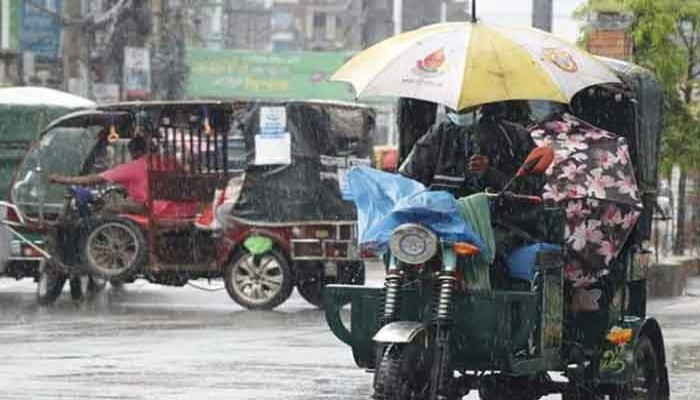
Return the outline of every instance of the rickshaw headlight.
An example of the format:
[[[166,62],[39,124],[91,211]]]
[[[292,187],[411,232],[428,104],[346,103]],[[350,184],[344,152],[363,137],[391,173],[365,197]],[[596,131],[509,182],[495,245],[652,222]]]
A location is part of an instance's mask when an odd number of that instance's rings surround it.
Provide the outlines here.
[[[416,224],[403,224],[395,229],[392,234],[389,245],[392,255],[402,262],[409,264],[422,264],[428,261],[435,256],[439,248],[439,240],[435,233],[423,226]]]

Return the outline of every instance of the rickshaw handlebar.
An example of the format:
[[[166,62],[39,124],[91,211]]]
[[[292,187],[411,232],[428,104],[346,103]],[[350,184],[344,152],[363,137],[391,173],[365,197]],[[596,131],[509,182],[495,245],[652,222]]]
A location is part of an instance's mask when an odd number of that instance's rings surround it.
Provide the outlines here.
[[[490,198],[505,198],[509,200],[520,201],[529,203],[537,205],[543,202],[542,196],[527,195],[523,195],[517,194],[511,192],[489,193],[487,191],[486,195]]]

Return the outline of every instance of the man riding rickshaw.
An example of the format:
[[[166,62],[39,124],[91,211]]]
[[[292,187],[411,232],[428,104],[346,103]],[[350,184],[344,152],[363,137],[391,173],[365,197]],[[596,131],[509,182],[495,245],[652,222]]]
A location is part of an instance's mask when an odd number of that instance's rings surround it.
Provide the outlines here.
[[[537,99],[562,104],[555,115],[534,117],[528,132],[537,147],[526,156],[511,157],[516,167],[491,162],[501,155],[487,155],[483,149],[455,148],[455,136],[439,142],[438,168],[443,168],[442,154],[460,154],[460,169],[418,171],[407,175],[420,181],[363,168],[352,169],[348,176],[348,195],[358,206],[360,244],[382,257],[386,267],[385,288],[328,286],[325,293],[327,322],[336,336],[352,347],[356,365],[374,372],[373,397],[379,399],[457,399],[476,389],[484,400],[534,400],[551,393],[562,393],[566,400],[623,399],[667,400],[669,391],[663,336],[658,322],[646,315],[645,273],[649,260],[648,241],[658,169],[658,140],[661,127],[662,91],[652,74],[640,68],[598,59],[537,30],[489,26],[474,22],[438,25],[403,34],[370,48],[347,63],[333,78],[353,83],[358,94],[399,96],[400,155],[405,166],[427,146],[420,137],[434,124],[438,103],[458,111],[503,101]],[[501,185],[483,182],[485,158],[507,177]],[[500,226],[518,239],[513,246],[503,245],[494,232]],[[346,328],[340,316],[346,304],[351,304],[351,329]],[[470,191],[461,190],[470,179],[482,184]],[[528,179],[541,184],[530,192],[524,183]],[[553,380],[552,372],[561,373],[567,381]],[[499,153],[510,155],[509,147],[499,146]],[[505,275],[492,279],[500,265]]]

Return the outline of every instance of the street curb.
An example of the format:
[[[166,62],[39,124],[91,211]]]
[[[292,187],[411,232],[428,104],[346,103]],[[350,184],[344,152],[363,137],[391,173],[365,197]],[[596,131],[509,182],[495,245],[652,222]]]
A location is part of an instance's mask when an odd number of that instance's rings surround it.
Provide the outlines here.
[[[686,291],[687,281],[689,276],[695,276],[700,274],[700,258],[683,256],[664,258],[652,266],[649,270],[647,282],[647,290],[649,298],[662,298],[675,297],[684,295]]]

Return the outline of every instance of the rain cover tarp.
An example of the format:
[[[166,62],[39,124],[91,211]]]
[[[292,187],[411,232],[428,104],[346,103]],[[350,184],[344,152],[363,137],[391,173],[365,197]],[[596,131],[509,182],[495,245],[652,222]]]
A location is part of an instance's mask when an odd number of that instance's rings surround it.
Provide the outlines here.
[[[393,230],[404,223],[417,223],[431,228],[442,241],[449,242],[466,241],[479,247],[484,253],[487,249],[480,237],[474,232],[470,224],[459,216],[457,200],[447,191],[427,191],[423,184],[400,175],[388,173],[371,168],[357,167],[348,171],[346,197],[353,200],[357,206],[358,214],[358,243],[364,247],[381,254],[386,249]]]
[[[341,190],[347,169],[355,165],[371,165],[372,137],[374,126],[374,112],[371,108],[343,103],[323,102],[256,102],[250,104],[240,120],[248,159],[241,195],[231,211],[233,217],[251,222],[272,223],[286,223],[320,221],[356,220],[357,216],[354,203],[342,199]],[[279,165],[255,165],[255,136],[261,133],[261,110],[267,107],[286,107],[286,130],[291,134],[291,163]]]
[[[574,257],[566,275],[574,281],[585,276],[603,273],[619,253],[639,217],[641,206],[640,194],[625,138],[598,128],[567,113],[541,122],[532,128],[531,133],[538,146],[552,146],[555,151],[555,160],[547,172],[548,181],[544,190],[543,198],[554,202],[566,210],[566,241]]]

